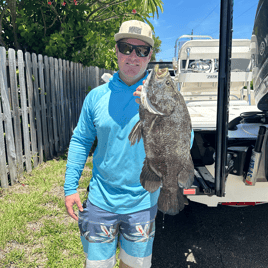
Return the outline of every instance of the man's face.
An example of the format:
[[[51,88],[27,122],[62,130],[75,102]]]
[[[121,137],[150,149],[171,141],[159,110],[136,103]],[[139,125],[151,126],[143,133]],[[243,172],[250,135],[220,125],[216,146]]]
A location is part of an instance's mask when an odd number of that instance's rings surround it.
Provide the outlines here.
[[[152,53],[152,49],[147,57],[139,57],[136,55],[135,48],[130,55],[125,55],[119,52],[117,45],[116,46],[116,52],[118,59],[118,63],[120,72],[120,76],[122,80],[128,84],[133,84],[137,82],[143,77],[146,70],[148,64],[151,58]],[[134,45],[140,45],[149,46],[148,44],[140,40],[136,39],[122,39],[124,40],[120,40],[120,41]]]

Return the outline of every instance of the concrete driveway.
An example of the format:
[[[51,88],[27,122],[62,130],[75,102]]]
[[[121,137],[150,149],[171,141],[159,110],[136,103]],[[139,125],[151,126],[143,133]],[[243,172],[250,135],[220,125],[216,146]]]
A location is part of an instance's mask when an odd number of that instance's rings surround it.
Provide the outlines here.
[[[166,215],[163,224],[163,214],[159,211],[156,220],[156,235],[154,243],[152,268],[238,268],[268,268],[268,204],[245,207],[235,207],[219,206],[215,208],[208,207],[197,203],[191,202],[181,213],[175,216]]]

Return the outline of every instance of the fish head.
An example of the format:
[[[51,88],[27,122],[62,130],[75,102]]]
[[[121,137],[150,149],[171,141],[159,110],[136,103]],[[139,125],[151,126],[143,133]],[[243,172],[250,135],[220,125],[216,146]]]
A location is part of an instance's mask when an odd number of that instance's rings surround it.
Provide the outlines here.
[[[141,105],[150,112],[156,114],[163,115],[170,115],[174,109],[178,100],[178,95],[177,90],[173,81],[169,73],[168,68],[159,69],[159,65],[156,65],[147,78],[141,92]]]

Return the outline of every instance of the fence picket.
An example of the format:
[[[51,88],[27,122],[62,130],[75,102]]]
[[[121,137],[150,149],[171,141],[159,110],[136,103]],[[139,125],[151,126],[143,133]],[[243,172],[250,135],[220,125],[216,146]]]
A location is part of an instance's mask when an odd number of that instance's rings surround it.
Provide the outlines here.
[[[68,135],[68,145],[70,140],[70,139],[73,132],[72,115],[71,100],[70,83],[70,68],[69,61],[66,61],[66,72],[67,70],[66,77],[66,86],[67,104],[68,122],[68,126],[69,130]]]
[[[37,168],[38,163],[38,159],[37,154],[38,154],[37,149],[37,139],[36,135],[37,135],[35,118],[34,101],[33,84],[33,80],[32,65],[30,53],[26,52],[25,54],[26,68],[26,74],[28,102],[29,109],[30,127],[31,147],[31,156],[33,160],[33,166]]]
[[[59,151],[59,141],[57,133],[58,133],[57,120],[57,116],[56,97],[56,88],[55,73],[54,58],[50,57],[49,60],[50,73],[51,89],[51,98],[52,110],[53,128],[54,140],[55,152],[58,153]]]
[[[28,119],[27,104],[26,91],[25,84],[24,65],[23,58],[23,54],[21,50],[18,50],[18,55],[17,53],[18,59],[19,78],[20,90],[21,103],[22,119],[23,134],[24,140],[24,151],[26,162],[26,168],[28,172],[32,170],[31,162],[30,143],[29,134]]]
[[[0,179],[1,187],[4,188],[8,188],[8,180],[6,164],[6,155],[5,144],[4,133],[3,129],[4,115],[2,112],[1,101],[0,103]],[[1,69],[0,71],[1,73]]]
[[[12,125],[12,120],[11,116],[10,103],[9,103],[6,85],[7,85],[4,81],[4,74],[3,70],[7,66],[3,66],[3,62],[0,62],[0,83],[1,97],[3,109],[4,114],[6,118],[5,123],[5,128],[6,142],[7,148],[8,162],[9,172],[12,185],[16,183],[17,181],[16,158],[14,139]]]
[[[76,125],[75,124],[75,105],[74,101],[75,103],[74,95],[75,97],[74,84],[74,64],[72,61],[70,64],[70,80],[71,84],[70,95],[71,105],[72,117],[71,121],[72,119],[72,129],[73,131]]]
[[[33,75],[34,79],[34,99],[35,111],[37,130],[37,140],[38,144],[37,145],[39,157],[39,163],[42,163],[43,161],[43,149],[42,134],[41,115],[40,116],[41,111],[41,107],[39,97],[39,89],[40,91],[38,80],[37,61],[37,57],[35,53],[33,53],[32,56]]]
[[[99,71],[100,71],[98,67],[96,65],[95,70],[95,78],[96,84],[95,84],[97,88],[100,84],[100,76]]]
[[[38,57],[38,65],[39,73],[40,89],[39,94],[40,92],[41,102],[41,112],[42,128],[43,142],[43,146],[46,160],[47,159],[49,158],[49,145],[48,140],[47,123],[47,119],[46,114],[47,114],[46,110],[45,93],[44,75],[43,60],[43,56],[39,54]]]
[[[49,76],[49,66],[48,57],[46,56],[45,55],[44,60],[45,84],[46,101],[47,113],[47,121],[48,133],[49,151],[49,158],[52,158],[53,156],[53,130],[52,111],[51,96],[51,92]]]
[[[76,62],[74,65],[74,96],[75,112],[75,125],[77,124],[78,112],[77,102],[78,90],[78,84],[77,69],[78,66]]]
[[[87,74],[86,72],[87,80],[86,87],[85,98],[86,96],[87,95],[89,91],[90,81],[90,67],[87,67]]]
[[[13,117],[14,124],[15,144],[16,155],[17,161],[17,165],[19,174],[23,173],[23,158],[22,141],[20,116],[19,101],[18,96],[19,96],[16,70],[16,65],[15,50],[13,49],[9,49],[8,52],[9,66],[9,70],[11,94]]]
[[[57,127],[58,131],[57,135],[59,140],[59,153],[60,151],[61,153],[63,144],[62,135],[60,135],[61,131],[61,111],[60,98],[59,81],[59,70],[58,59],[54,59],[55,77],[55,85],[56,101],[57,119]]]
[[[78,83],[77,88],[78,95],[77,102],[77,123],[80,115],[81,106],[80,104],[81,92],[81,70],[80,65],[82,64],[78,63],[77,66]]]
[[[92,89],[96,87],[95,78],[95,68],[92,66],[90,66],[90,85],[91,89]]]
[[[61,125],[61,133],[59,133],[60,137],[62,137],[62,150],[64,149],[67,143],[66,142],[66,137],[65,120],[65,108],[64,110],[65,101],[63,81],[63,72],[62,63],[62,59],[59,59],[59,95],[61,115],[60,119]]]
[[[7,93],[8,100],[11,107],[11,105],[10,91],[8,89],[7,79],[6,64],[7,60],[6,62],[6,49],[4,47],[0,47],[0,62],[3,67],[2,72],[3,72],[3,76],[5,88]]]
[[[64,60],[62,60],[62,72],[63,90],[63,99],[64,107],[63,105],[64,112],[64,116],[65,130],[64,136],[65,142],[65,147],[68,143],[69,129],[68,119],[69,115],[68,110],[68,101],[66,79],[66,61]]]

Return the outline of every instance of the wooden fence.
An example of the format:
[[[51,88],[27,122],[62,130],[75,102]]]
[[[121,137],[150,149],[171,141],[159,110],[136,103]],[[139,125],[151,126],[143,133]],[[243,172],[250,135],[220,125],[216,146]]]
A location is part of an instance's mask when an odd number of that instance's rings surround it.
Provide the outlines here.
[[[25,170],[29,172],[40,163],[62,152],[68,147],[71,135],[77,123],[83,102],[88,90],[94,88],[102,83],[100,77],[104,72],[111,73],[113,72],[95,67],[83,67],[82,64],[40,55],[25,53],[11,49],[7,52],[4,47],[0,47],[0,177],[1,187],[5,188],[16,183],[21,173]]]

